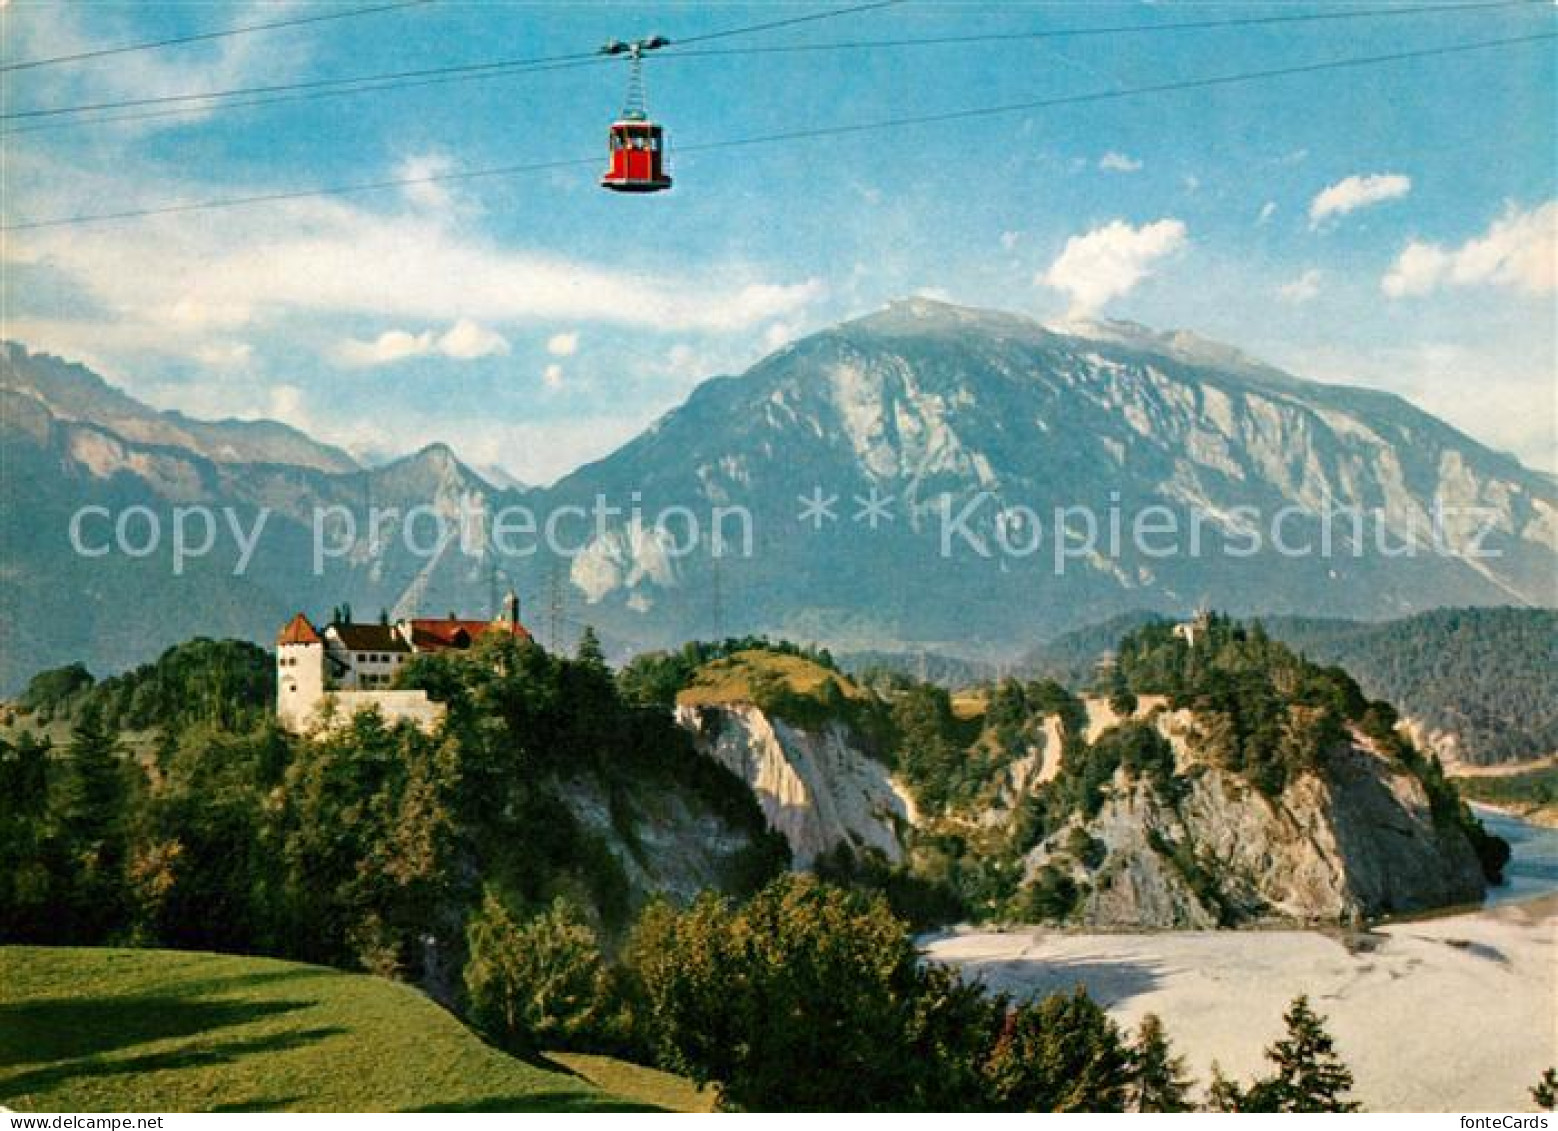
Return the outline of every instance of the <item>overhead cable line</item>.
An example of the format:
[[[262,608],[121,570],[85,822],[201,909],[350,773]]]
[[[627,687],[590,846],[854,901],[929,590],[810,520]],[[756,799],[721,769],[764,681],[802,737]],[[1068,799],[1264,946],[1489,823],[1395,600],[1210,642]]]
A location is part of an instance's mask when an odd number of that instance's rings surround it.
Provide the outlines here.
[[[871,121],[824,126],[678,146],[678,153],[701,152],[897,129],[1153,95],[1212,88],[1308,74],[1353,69],[1557,40],[1556,31],[1342,59],[1315,62],[1223,75],[1178,80],[1011,103]],[[496,167],[160,206],[0,225],[0,231],[32,230],[212,210],[288,200],[343,195],[410,186],[504,176],[594,164],[599,157],[591,156],[528,164]]]
[[[195,102],[264,94],[305,91],[364,83],[376,84],[449,75],[483,76],[485,72],[529,68],[542,65],[575,62],[612,62],[597,50],[534,58],[506,59],[359,75],[312,79],[265,85],[124,99],[58,107],[36,108],[0,113],[0,120],[43,117],[186,102]],[[677,41],[693,43],[758,33],[797,24],[835,18],[900,4],[906,0],[876,0],[871,3],[813,13],[780,21],[727,28]],[[382,89],[377,85],[363,89]],[[211,107],[198,107],[202,112]]]
[[[950,46],[994,42],[1009,42],[1257,27],[1262,26],[1370,19],[1433,14],[1453,14],[1544,5],[1543,0],[1471,0],[1467,2],[1258,16],[1155,24],[1138,24],[1001,32],[965,33],[892,39],[758,45],[742,48],[721,48],[678,51],[673,49],[662,58],[690,58],[742,54],[789,54],[931,46]]]
[[[754,34],[847,15],[860,13],[899,5],[907,0],[873,0],[873,2],[865,3],[846,8],[785,18],[765,23],[715,31],[681,38],[672,42],[685,44],[709,41],[740,35]]]
[[[594,51],[537,58],[504,59],[415,70],[315,79],[282,84],[137,98],[69,106],[36,108],[0,113],[0,121],[40,119],[179,103],[206,103],[142,113],[103,116],[12,127],[5,134],[192,115],[288,102],[464,81],[612,62]],[[684,49],[686,45],[882,7],[880,3],[674,40],[657,59],[670,60],[749,54],[785,54],[942,46],[1223,29],[1421,15],[1458,13],[1533,6],[1542,0],[1475,0],[1468,2],[1273,15],[1154,24],[1133,24],[870,40]],[[275,97],[244,98],[249,95],[279,95]]]
[[[103,57],[157,49],[236,36],[246,34],[314,24],[375,14],[429,4],[434,0],[395,0],[388,3],[346,10],[320,13],[202,33],[197,33],[157,40],[83,51],[58,56],[0,64],[0,73],[85,61]]]
[[[438,85],[489,78],[572,69],[613,63],[615,59],[592,52],[581,56],[562,56],[513,61],[483,73],[436,74],[431,77],[298,93],[288,93],[231,101],[214,102],[209,105],[190,105],[105,116],[58,121],[54,120],[11,126],[0,131],[0,139],[15,135],[72,128],[172,118],[202,116],[212,112],[246,109],[272,105]]]

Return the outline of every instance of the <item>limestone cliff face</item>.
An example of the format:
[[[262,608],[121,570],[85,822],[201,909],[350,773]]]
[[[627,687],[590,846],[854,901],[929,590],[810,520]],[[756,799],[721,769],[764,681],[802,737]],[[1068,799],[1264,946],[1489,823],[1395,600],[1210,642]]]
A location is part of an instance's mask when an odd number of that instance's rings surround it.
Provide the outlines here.
[[[795,868],[809,867],[818,856],[841,843],[880,850],[895,864],[904,858],[903,835],[915,820],[911,801],[890,779],[887,769],[858,749],[846,727],[833,723],[817,731],[799,729],[750,705],[735,704],[718,707],[677,707],[677,720],[693,734],[700,753],[722,764],[749,784],[771,826],[789,842]]]
[[[1200,761],[1172,717],[1161,717],[1159,726],[1173,733],[1183,781],[1177,797],[1166,796],[1148,782],[1117,773],[1099,813],[1087,822],[1077,819],[1033,849],[1024,863],[1030,878],[1050,866],[1071,877],[1081,893],[1074,921],[1096,927],[1205,927],[1270,919],[1339,922],[1479,900],[1485,887],[1475,851],[1463,833],[1436,825],[1425,790],[1415,776],[1371,750],[1361,738],[1328,754],[1323,772],[1308,772],[1290,782],[1279,798],[1268,798],[1237,775]],[[1092,838],[1091,851],[1079,853],[1079,829]]]
[[[1075,817],[1036,846],[1022,861],[1026,881],[1056,871],[1070,878],[1078,893],[1072,924],[1127,928],[1198,928],[1269,921],[1343,922],[1480,900],[1485,886],[1475,850],[1461,831],[1435,824],[1426,790],[1409,770],[1378,752],[1359,734],[1325,755],[1322,770],[1303,773],[1272,799],[1239,775],[1212,764],[1198,746],[1196,717],[1151,700],[1136,717],[1149,718],[1174,749],[1176,773],[1168,789],[1117,771],[1095,816]],[[908,795],[841,723],[817,730],[797,728],[747,704],[677,708],[677,720],[693,734],[700,753],[721,763],[750,785],[771,827],[787,839],[795,867],[805,868],[838,843],[878,849],[895,863],[904,861],[919,818]],[[1061,736],[1051,726],[1025,757],[1007,767],[986,808],[960,814],[965,823],[994,831],[1016,819],[1022,797],[1041,789],[1061,768]],[[1088,702],[1092,737],[1119,720],[1096,700]]]

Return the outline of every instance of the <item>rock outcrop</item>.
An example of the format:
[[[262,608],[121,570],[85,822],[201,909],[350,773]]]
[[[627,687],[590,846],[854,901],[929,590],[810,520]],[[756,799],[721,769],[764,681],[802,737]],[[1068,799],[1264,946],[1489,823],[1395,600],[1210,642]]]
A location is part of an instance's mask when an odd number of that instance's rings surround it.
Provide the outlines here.
[[[1481,900],[1485,885],[1476,852],[1462,830],[1436,823],[1425,788],[1414,774],[1375,751],[1360,735],[1326,754],[1323,769],[1300,774],[1276,797],[1268,797],[1240,776],[1203,761],[1188,734],[1186,714],[1159,713],[1156,724],[1175,746],[1176,780],[1168,789],[1118,770],[1097,813],[1089,819],[1076,818],[1040,843],[1023,861],[1029,880],[1051,869],[1071,879],[1079,893],[1072,922],[1099,927],[1206,927],[1266,920],[1344,922]]]
[[[573,818],[602,842],[615,858],[636,898],[660,893],[686,904],[706,890],[727,891],[738,885],[739,872],[756,839],[753,829],[734,824],[688,790],[672,788],[644,789],[614,793],[597,777],[579,776],[560,783],[560,793]]]
[[[795,868],[809,867],[819,856],[843,842],[856,849],[878,849],[894,864],[904,860],[904,834],[915,820],[911,799],[891,780],[887,768],[861,751],[843,723],[831,723],[818,730],[800,729],[749,704],[732,704],[721,706],[678,706],[677,719],[693,734],[700,753],[719,762],[749,784],[771,826],[787,839]]]

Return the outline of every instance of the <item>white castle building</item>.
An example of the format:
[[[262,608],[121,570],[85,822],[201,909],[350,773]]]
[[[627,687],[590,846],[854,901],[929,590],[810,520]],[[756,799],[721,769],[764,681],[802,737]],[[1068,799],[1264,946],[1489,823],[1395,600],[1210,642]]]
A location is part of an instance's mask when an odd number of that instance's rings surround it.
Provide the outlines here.
[[[423,690],[393,689],[394,678],[402,664],[415,654],[468,648],[484,633],[498,631],[529,641],[531,635],[519,621],[519,600],[511,591],[505,599],[502,614],[492,620],[406,618],[392,624],[332,623],[319,630],[301,611],[282,629],[277,638],[277,717],[285,728],[298,734],[346,721],[362,710],[376,708],[388,724],[407,719],[426,731],[436,727],[444,716],[444,705],[431,701]]]

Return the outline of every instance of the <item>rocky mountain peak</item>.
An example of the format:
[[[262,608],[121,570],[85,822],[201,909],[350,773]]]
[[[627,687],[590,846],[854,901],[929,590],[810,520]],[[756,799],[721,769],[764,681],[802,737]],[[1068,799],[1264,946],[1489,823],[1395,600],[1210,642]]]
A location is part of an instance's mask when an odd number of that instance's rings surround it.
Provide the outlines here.
[[[25,396],[43,407],[55,419],[66,423],[90,425],[137,444],[183,449],[218,464],[288,465],[335,473],[357,470],[358,465],[346,452],[308,437],[297,429],[273,420],[197,419],[176,411],[160,411],[136,399],[85,366],[8,341],[0,344],[0,389]]]

